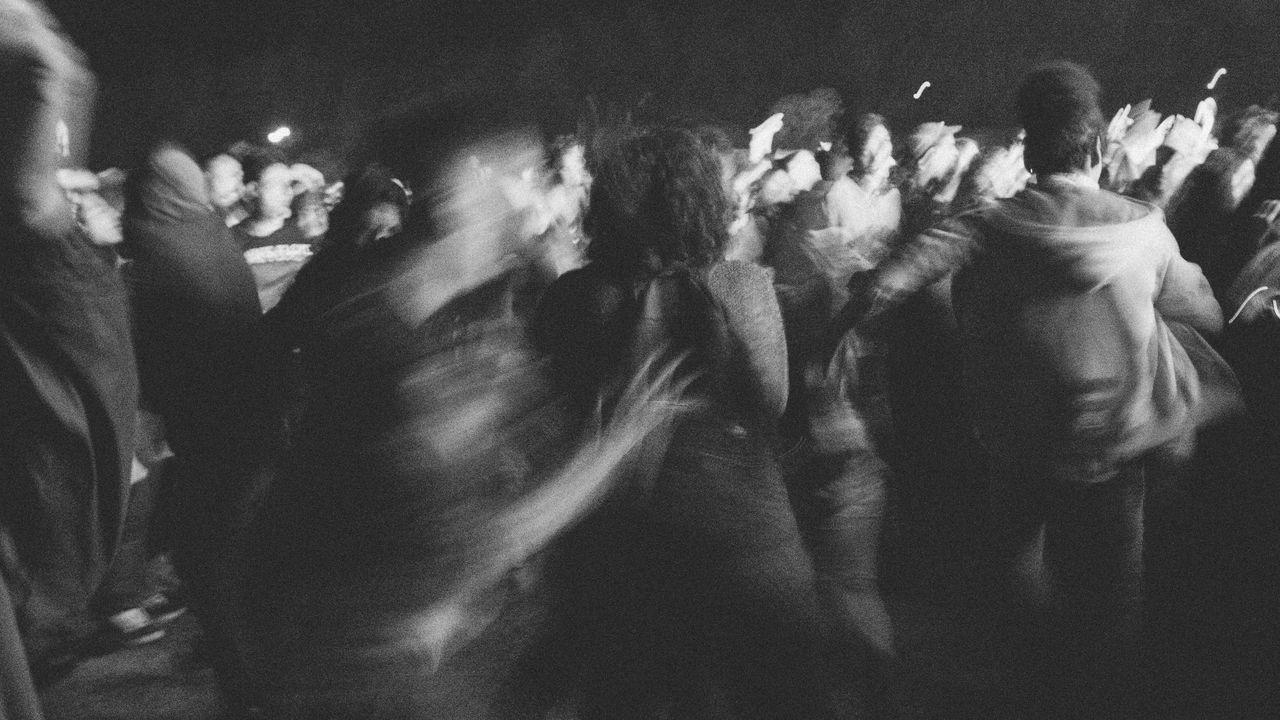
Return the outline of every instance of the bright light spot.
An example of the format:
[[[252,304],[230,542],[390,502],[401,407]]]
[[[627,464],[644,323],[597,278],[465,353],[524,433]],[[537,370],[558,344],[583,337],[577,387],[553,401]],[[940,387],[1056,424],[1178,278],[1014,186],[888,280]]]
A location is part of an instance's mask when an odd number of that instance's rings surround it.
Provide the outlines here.
[[[1227,68],[1219,68],[1214,75],[1211,81],[1206,85],[1207,89],[1211,90],[1215,89],[1216,85],[1221,77],[1227,73]]]
[[[282,126],[267,134],[267,139],[274,144],[279,144],[292,135],[291,130],[288,126]]]
[[[931,87],[932,85],[930,81],[924,81],[913,96],[913,99],[919,100],[922,96],[925,89]]]

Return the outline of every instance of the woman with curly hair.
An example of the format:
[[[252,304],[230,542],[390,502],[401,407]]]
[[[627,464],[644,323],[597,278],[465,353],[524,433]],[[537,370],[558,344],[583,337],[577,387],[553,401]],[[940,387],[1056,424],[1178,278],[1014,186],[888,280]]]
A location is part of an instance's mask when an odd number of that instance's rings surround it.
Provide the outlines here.
[[[533,323],[534,342],[553,357],[553,376],[576,401],[579,421],[587,422],[601,411],[595,401],[601,391],[628,381],[639,359],[660,348],[684,357],[682,370],[691,383],[685,399],[697,408],[676,426],[667,444],[654,450],[650,467],[637,467],[631,485],[565,543],[558,561],[566,627],[560,629],[561,645],[535,665],[575,673],[582,691],[581,718],[648,717],[704,703],[715,687],[746,717],[815,717],[822,702],[814,653],[818,636],[814,577],[767,437],[788,399],[787,364],[780,312],[768,272],[756,265],[722,259],[731,212],[715,154],[690,131],[670,127],[629,132],[599,154],[586,223],[589,265],[560,277],[544,297]]]

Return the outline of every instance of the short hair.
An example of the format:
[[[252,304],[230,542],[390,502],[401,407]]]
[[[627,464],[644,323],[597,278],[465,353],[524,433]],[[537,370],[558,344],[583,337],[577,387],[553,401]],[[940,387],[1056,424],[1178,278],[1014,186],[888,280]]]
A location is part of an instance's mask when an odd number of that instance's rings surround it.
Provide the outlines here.
[[[1028,169],[1038,174],[1045,174],[1083,169],[1099,161],[1097,144],[1106,128],[1100,105],[1101,87],[1089,71],[1081,65],[1067,61],[1058,61],[1034,68],[1024,79],[1017,93],[1017,106],[1019,121],[1026,131],[1025,158]]]
[[[624,138],[599,159],[584,228],[592,239],[587,251],[590,260],[619,267],[655,270],[682,264],[694,267],[705,266],[719,258],[728,238],[729,204],[720,182],[720,163],[714,152],[693,130],[669,126],[640,132]]]

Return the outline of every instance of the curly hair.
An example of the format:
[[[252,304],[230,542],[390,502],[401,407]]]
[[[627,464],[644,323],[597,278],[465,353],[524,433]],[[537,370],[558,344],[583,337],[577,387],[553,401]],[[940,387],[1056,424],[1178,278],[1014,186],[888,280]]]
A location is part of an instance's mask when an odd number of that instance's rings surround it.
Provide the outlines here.
[[[1105,130],[1106,123],[1100,108],[1101,87],[1089,71],[1081,65],[1066,61],[1058,61],[1035,68],[1024,79],[1016,94],[1019,120],[1026,130],[1025,157],[1028,168],[1041,175],[1082,169],[1098,161],[1098,142]]]
[[[719,159],[698,134],[688,129],[669,126],[640,131],[620,139],[597,157],[596,175],[584,229],[593,240],[587,250],[590,260],[617,266],[658,270],[677,265],[703,267],[720,258],[728,239],[728,224],[732,210],[721,184]]]

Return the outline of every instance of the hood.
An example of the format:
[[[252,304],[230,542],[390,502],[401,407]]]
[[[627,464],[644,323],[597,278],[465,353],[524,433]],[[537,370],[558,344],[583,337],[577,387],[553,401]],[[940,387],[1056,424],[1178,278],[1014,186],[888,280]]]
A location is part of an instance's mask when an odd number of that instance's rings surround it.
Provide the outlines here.
[[[126,221],[184,222],[200,218],[214,212],[208,198],[203,173],[193,158],[184,151],[174,145],[164,145],[152,153],[136,179],[129,184],[126,194]]]
[[[1106,285],[1133,263],[1143,261],[1148,245],[1137,240],[1158,233],[1168,233],[1162,211],[1156,206],[1093,187],[1065,182],[1043,182],[1029,187],[1018,195],[980,212],[983,221],[992,230],[996,246],[1013,256],[1041,267],[1076,290],[1093,290]]]

